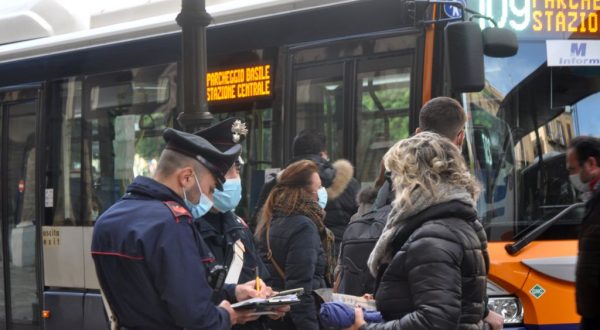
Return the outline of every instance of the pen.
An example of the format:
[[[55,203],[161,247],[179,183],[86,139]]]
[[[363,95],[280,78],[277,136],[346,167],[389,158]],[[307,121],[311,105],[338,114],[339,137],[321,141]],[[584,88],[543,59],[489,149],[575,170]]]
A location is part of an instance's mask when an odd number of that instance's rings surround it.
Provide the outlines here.
[[[256,276],[256,281],[255,279],[256,287],[256,291],[259,292],[260,292],[260,282],[259,271],[259,267],[257,267],[255,268]]]

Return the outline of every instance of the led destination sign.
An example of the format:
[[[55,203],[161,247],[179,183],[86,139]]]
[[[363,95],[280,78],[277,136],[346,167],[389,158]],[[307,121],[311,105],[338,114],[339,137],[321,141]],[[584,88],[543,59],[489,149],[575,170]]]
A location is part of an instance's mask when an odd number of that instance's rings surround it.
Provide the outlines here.
[[[227,70],[211,72],[207,74],[207,97],[209,102],[213,102],[237,100],[244,100],[254,98],[271,96],[271,65],[265,64],[248,67],[236,68]]]
[[[595,34],[599,33],[600,0],[467,0],[468,7],[486,16],[494,18],[500,27],[513,29],[521,34],[528,34],[532,36],[545,34],[564,34],[568,35],[572,33],[583,34]],[[481,28],[492,24],[484,20],[480,20]]]

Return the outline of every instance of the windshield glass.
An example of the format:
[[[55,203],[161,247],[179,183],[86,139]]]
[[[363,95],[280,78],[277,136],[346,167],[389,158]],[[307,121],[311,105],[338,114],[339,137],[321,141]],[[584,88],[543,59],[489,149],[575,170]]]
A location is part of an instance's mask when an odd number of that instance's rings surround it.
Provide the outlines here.
[[[520,41],[519,54],[510,58],[485,58],[486,86],[482,92],[465,94],[464,100],[469,116],[467,131],[467,156],[472,170],[482,184],[483,191],[478,202],[478,211],[491,241],[510,241],[557,214],[566,207],[580,200],[580,196],[570,183],[565,165],[566,150],[570,140],[577,135],[600,135],[600,111],[596,108],[600,101],[600,67],[548,67],[546,63],[546,41],[542,40]],[[540,239],[576,239],[583,210],[575,210],[559,221],[543,235]]]

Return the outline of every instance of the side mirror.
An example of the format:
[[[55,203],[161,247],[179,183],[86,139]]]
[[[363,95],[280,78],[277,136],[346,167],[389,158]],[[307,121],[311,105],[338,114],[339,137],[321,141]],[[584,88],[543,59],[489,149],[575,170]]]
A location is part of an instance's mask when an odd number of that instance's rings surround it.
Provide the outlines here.
[[[515,55],[518,50],[518,41],[515,32],[507,29],[494,27],[487,27],[482,32],[484,47],[484,54],[491,57],[509,57]]]
[[[445,28],[446,49],[447,51],[452,91],[457,93],[474,92],[480,92],[485,86],[482,33],[478,23],[472,22],[460,22],[458,23],[448,24]]]

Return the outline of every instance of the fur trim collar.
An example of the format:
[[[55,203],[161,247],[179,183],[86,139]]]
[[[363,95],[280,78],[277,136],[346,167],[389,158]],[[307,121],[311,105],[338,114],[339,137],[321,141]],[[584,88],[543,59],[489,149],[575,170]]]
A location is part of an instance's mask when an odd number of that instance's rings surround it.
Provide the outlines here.
[[[350,183],[353,177],[354,169],[351,163],[347,160],[343,159],[339,159],[334,162],[332,166],[335,170],[335,177],[334,177],[331,185],[327,188],[328,198],[331,200],[337,199],[346,189]]]

